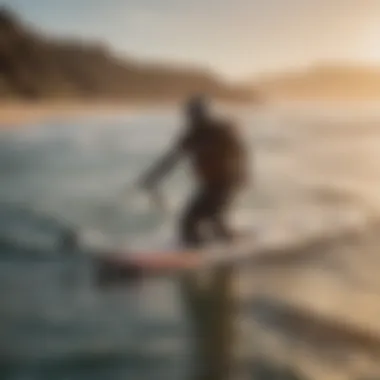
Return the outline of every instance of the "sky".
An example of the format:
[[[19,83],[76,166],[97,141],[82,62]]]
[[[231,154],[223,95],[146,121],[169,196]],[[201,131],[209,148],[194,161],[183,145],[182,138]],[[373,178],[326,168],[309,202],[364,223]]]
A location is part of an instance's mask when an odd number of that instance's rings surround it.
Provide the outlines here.
[[[261,73],[286,70],[318,63],[329,62],[356,61],[380,65],[380,0],[0,0],[0,4],[8,5],[24,19],[52,35],[103,41],[119,54],[145,60],[206,66],[232,80],[247,79]]]

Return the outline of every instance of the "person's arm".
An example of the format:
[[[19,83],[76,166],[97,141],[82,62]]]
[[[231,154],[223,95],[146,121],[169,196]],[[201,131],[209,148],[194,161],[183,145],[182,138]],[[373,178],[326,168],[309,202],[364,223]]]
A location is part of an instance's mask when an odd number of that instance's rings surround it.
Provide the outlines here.
[[[150,189],[155,187],[174,167],[178,163],[183,153],[183,149],[184,143],[182,140],[176,144],[151,168],[142,177],[139,181],[139,185],[144,188]]]

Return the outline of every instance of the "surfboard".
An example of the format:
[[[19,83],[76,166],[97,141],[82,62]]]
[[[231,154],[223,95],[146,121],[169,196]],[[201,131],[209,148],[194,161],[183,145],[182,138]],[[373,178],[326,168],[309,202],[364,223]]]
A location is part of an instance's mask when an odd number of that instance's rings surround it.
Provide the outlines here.
[[[236,253],[245,254],[253,251],[253,245],[252,236],[246,234],[227,244],[209,244],[199,249],[187,249],[179,245],[158,250],[128,250],[116,252],[102,252],[94,257],[98,270],[98,277],[101,281],[108,282],[108,281],[133,280],[146,276],[164,276],[170,274],[175,274],[188,271],[192,271],[210,266],[214,267],[226,263],[230,263],[238,258]]]
[[[228,244],[214,244],[200,249],[188,250],[179,246],[166,249],[145,251],[139,250],[128,250],[116,252],[103,252],[95,258],[98,270],[97,280],[103,284],[133,281],[142,278],[152,276],[170,276],[202,269],[208,269],[228,266],[249,267],[250,265],[259,266],[285,265],[305,258],[305,256],[316,255],[320,258],[326,250],[326,245],[334,244],[345,236],[351,236],[353,230],[349,228],[333,233],[329,237],[326,233],[306,235],[301,239],[297,234],[293,235],[287,232],[275,235],[249,235],[238,239]],[[315,246],[319,249],[309,249]]]
[[[97,268],[97,280],[102,284],[106,284],[111,282],[130,281],[134,281],[144,277],[157,276],[189,270],[193,270],[200,266],[202,260],[196,252],[178,251],[153,251],[147,252],[134,251],[119,253],[109,253],[96,257],[95,261]]]

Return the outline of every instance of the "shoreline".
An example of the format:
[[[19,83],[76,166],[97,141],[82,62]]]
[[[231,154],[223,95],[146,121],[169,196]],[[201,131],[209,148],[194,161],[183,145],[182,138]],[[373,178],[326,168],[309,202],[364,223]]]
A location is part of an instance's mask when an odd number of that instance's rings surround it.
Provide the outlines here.
[[[16,128],[25,126],[29,124],[42,123],[53,121],[63,121],[74,118],[98,115],[106,115],[125,114],[146,109],[164,108],[173,107],[182,107],[182,99],[170,100],[145,101],[141,100],[120,101],[98,100],[80,100],[71,99],[69,100],[58,100],[24,101],[16,100],[8,101],[0,100],[0,130]],[[251,103],[244,102],[221,102],[220,104],[233,107],[240,106],[245,107]]]
[[[90,116],[126,114],[146,109],[150,109],[172,107],[181,107],[181,100],[159,100],[155,101],[131,100],[120,101],[100,100],[66,99],[68,100],[49,100],[33,101],[11,100],[0,100],[0,130],[17,128],[38,123],[44,123],[52,121],[66,121],[74,118],[78,118]],[[277,99],[272,99],[264,104],[251,103],[221,102],[220,104],[229,107],[246,109],[247,107],[273,107],[285,110],[292,111],[304,108],[309,111],[314,108],[318,110],[322,107],[329,109],[344,110],[349,107],[350,111],[354,110],[360,112],[367,110],[378,109],[380,101],[375,102],[363,101],[347,102],[342,100],[332,101],[303,100]]]
[[[91,101],[87,102],[82,100],[72,101],[45,101],[37,102],[7,101],[0,101],[0,130],[16,128],[24,126],[28,124],[43,123],[52,120],[65,120],[73,118],[90,116],[91,115],[102,115],[122,113],[128,113],[146,108],[165,107],[176,104],[173,102],[132,102],[121,102]]]

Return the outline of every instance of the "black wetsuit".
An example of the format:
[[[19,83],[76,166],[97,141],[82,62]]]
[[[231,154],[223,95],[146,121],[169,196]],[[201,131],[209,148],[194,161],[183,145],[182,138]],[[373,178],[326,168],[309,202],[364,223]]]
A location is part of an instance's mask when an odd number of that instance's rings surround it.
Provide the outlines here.
[[[190,129],[180,143],[182,148],[190,160],[199,187],[185,209],[181,220],[180,233],[182,241],[187,245],[196,246],[210,238],[221,239],[228,239],[232,237],[232,233],[227,226],[225,218],[228,208],[247,178],[246,172],[247,160],[245,149],[234,127],[228,123],[209,119],[204,125]],[[203,228],[209,229],[204,232]]]

